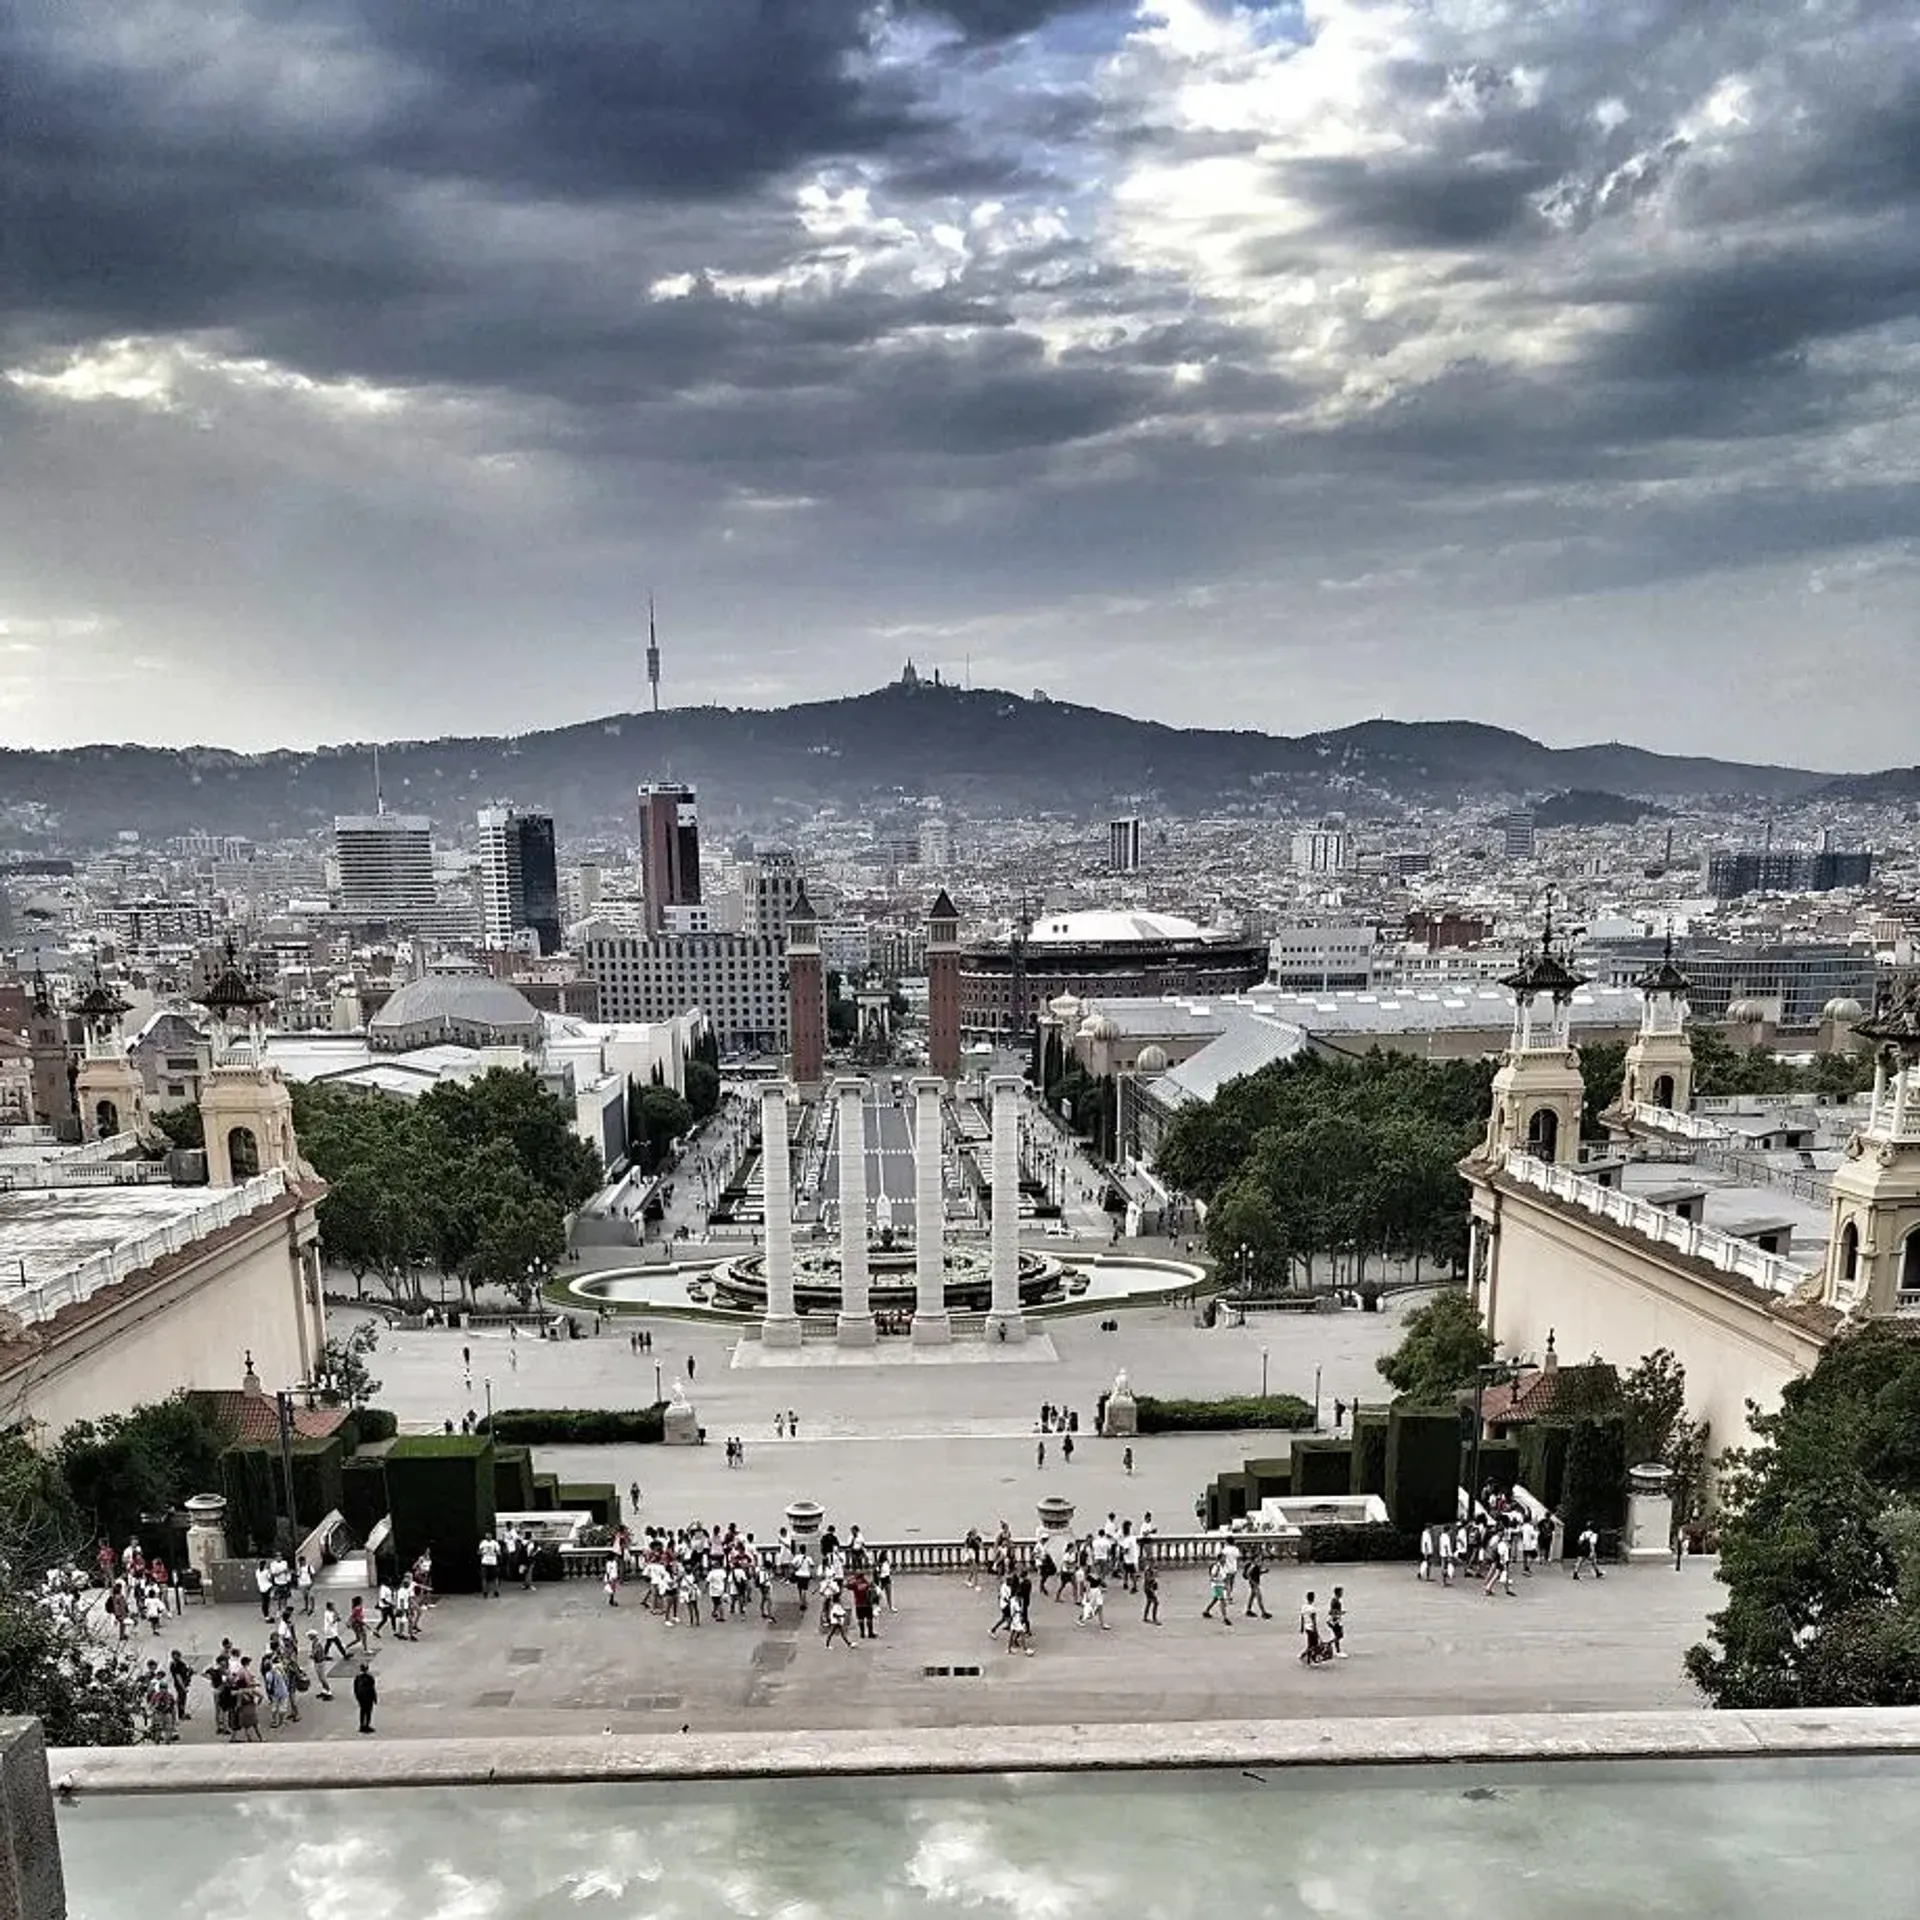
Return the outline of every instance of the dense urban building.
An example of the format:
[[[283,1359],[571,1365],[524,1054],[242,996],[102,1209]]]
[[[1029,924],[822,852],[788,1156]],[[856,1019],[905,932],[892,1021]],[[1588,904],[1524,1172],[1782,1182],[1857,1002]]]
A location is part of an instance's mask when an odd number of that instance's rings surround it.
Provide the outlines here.
[[[658,1022],[696,1008],[703,1012],[721,1048],[731,1052],[770,1052],[784,1049],[788,1040],[787,999],[784,980],[785,942],[762,934],[715,933],[649,936],[594,934],[582,940],[577,953],[581,972],[595,983],[600,1017],[611,1022]]]
[[[1126,875],[1136,873],[1141,869],[1143,832],[1141,820],[1136,816],[1109,821],[1107,866],[1110,873]]]
[[[425,817],[381,813],[371,816],[340,816],[334,826],[335,852],[339,870],[339,906],[344,917],[357,922],[403,922],[436,908],[432,823]]]
[[[657,935],[668,927],[668,908],[700,906],[702,900],[699,833],[696,795],[690,787],[658,783],[639,788],[641,886],[648,931]]]
[[[1870,886],[1873,877],[1874,855],[1871,851],[1799,850],[1730,850],[1714,854],[1709,861],[1708,885],[1715,898],[1724,901],[1758,893],[1818,893]]]
[[[532,932],[541,955],[556,953],[561,943],[559,884],[554,827],[551,815],[522,814],[506,807],[483,808],[478,815],[483,936],[490,946],[505,946],[523,932]]]
[[[1686,939],[1677,944],[1676,958],[1690,980],[1692,1012],[1698,1020],[1725,1021],[1735,1009],[1783,1031],[1810,1033],[1820,1027],[1827,1006],[1836,1001],[1857,1000],[1863,1007],[1872,1008],[1878,991],[1878,965],[1870,946],[1829,942],[1724,942]],[[1664,943],[1646,939],[1599,943],[1589,950],[1591,964],[1609,985],[1628,986],[1661,961]]]

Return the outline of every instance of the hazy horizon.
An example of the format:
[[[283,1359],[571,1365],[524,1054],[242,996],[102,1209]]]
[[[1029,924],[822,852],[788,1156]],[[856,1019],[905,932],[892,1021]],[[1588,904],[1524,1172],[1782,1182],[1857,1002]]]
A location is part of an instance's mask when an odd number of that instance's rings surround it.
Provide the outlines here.
[[[1168,721],[1300,735],[1375,716],[1456,715],[1545,738],[1851,771],[1912,762],[1920,572],[1920,34],[1899,0],[1621,0],[805,0],[584,0],[562,9],[366,7],[353,0],[17,0],[0,18],[10,100],[0,379],[0,740],[27,746],[124,740],[264,746],[533,730],[642,706],[647,595],[657,594],[669,705],[780,706],[894,678],[902,662]]]

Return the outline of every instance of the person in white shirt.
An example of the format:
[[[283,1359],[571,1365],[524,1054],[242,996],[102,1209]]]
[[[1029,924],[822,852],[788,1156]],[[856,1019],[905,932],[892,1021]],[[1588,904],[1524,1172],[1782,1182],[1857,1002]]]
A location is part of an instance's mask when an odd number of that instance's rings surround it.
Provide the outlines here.
[[[1443,1526],[1438,1533],[1436,1542],[1441,1569],[1442,1585],[1450,1588],[1454,1575],[1457,1549],[1454,1530]]]
[[[491,1533],[479,1541],[478,1552],[481,1574],[481,1598],[499,1598],[499,1567],[501,1555],[500,1543]]]
[[[1531,1517],[1523,1521],[1520,1530],[1520,1539],[1523,1575],[1530,1578],[1539,1549],[1539,1529]]]
[[[1435,1553],[1434,1528],[1430,1525],[1422,1529],[1419,1539],[1419,1564],[1416,1577],[1423,1581],[1430,1581],[1432,1576],[1432,1564]]]
[[[1221,1557],[1223,1565],[1226,1598],[1230,1605],[1233,1598],[1241,1561],[1240,1548],[1230,1539],[1222,1549]]]
[[[273,1584],[269,1563],[263,1559],[257,1564],[254,1575],[263,1620],[270,1619]]]

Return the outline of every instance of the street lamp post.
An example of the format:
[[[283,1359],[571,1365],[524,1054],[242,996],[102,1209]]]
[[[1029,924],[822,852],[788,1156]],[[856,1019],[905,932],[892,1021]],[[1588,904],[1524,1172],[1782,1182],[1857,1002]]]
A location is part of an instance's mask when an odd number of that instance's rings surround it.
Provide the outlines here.
[[[1269,1369],[1269,1348],[1263,1344],[1261,1350],[1262,1372],[1261,1397],[1263,1401],[1268,1397]]]
[[[1317,1433],[1319,1429],[1322,1380],[1322,1367],[1318,1363],[1315,1370],[1314,1413],[1314,1428]]]
[[[1238,1249],[1238,1256],[1240,1272],[1240,1289],[1243,1300],[1250,1296],[1250,1264],[1252,1249],[1248,1243],[1242,1242]]]

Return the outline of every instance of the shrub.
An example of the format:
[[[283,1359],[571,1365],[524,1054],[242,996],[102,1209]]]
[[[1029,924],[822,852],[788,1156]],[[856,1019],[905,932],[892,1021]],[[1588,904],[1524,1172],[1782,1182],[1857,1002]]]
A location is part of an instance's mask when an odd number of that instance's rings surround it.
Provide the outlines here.
[[[353,1419],[360,1445],[372,1445],[395,1438],[398,1431],[397,1416],[389,1410],[371,1407],[356,1409]]]
[[[1346,1495],[1351,1484],[1353,1450],[1350,1442],[1333,1440],[1295,1440],[1292,1451],[1292,1487],[1295,1495],[1304,1498]]]
[[[1387,1416],[1383,1411],[1355,1416],[1352,1438],[1352,1471],[1348,1491],[1356,1495],[1385,1496],[1388,1428]]]
[[[1257,1501],[1254,1481],[1244,1473],[1230,1473],[1219,1476],[1214,1485],[1219,1491],[1222,1518],[1216,1525],[1246,1517],[1250,1501]]]
[[[387,1511],[384,1461],[378,1457],[366,1456],[347,1460],[342,1467],[340,1510],[349,1528],[363,1544]]]
[[[503,1442],[524,1445],[559,1444],[656,1444],[662,1441],[665,1408],[663,1403],[640,1409],[505,1409],[480,1422],[477,1432]]]
[[[534,1494],[532,1457],[528,1448],[521,1446],[496,1445],[494,1455],[494,1491],[496,1512],[529,1512],[534,1510]]]
[[[621,1522],[621,1501],[616,1489],[609,1483],[561,1484],[559,1491],[559,1503],[562,1510],[588,1511],[592,1516],[596,1526],[609,1529],[618,1527]]]
[[[1583,1420],[1572,1429],[1567,1452],[1562,1516],[1570,1542],[1589,1523],[1603,1534],[1622,1529],[1625,1518],[1627,1464],[1623,1418],[1616,1415],[1604,1420]]]
[[[1483,1441],[1479,1449],[1477,1472],[1478,1484],[1469,1490],[1478,1498],[1481,1487],[1490,1482],[1508,1492],[1519,1481],[1520,1449],[1517,1441]]]
[[[533,1509],[537,1512],[551,1512],[558,1508],[559,1477],[549,1473],[534,1473],[533,1478]]]
[[[1293,1489],[1293,1461],[1289,1457],[1251,1459],[1244,1461],[1242,1470],[1254,1483],[1256,1501],[1287,1497]]]
[[[221,1491],[227,1502],[224,1531],[230,1553],[239,1558],[260,1558],[275,1551],[278,1529],[278,1462],[275,1453],[262,1446],[240,1445],[227,1447],[219,1457]]]
[[[1246,1396],[1210,1400],[1162,1399],[1152,1396],[1137,1397],[1137,1426],[1140,1433],[1258,1430],[1310,1431],[1316,1424],[1314,1409],[1298,1396],[1284,1395]]]
[[[402,1566],[409,1564],[424,1550],[431,1550],[436,1590],[471,1593],[479,1589],[478,1541],[495,1524],[493,1447],[490,1439],[477,1435],[405,1436],[395,1441],[386,1456],[386,1480],[395,1556]]]
[[[1301,1555],[1309,1563],[1408,1561],[1417,1556],[1417,1536],[1388,1522],[1318,1525],[1303,1530]]]
[[[1459,1418],[1455,1410],[1405,1408],[1395,1405],[1388,1414],[1385,1497],[1393,1525],[1412,1532],[1431,1524],[1453,1521],[1458,1511],[1460,1444]]]
[[[346,1450],[339,1433],[322,1440],[295,1439],[292,1454],[295,1517],[302,1539],[334,1511],[342,1509],[343,1489],[342,1476]]]
[[[1566,1466],[1572,1429],[1563,1423],[1535,1422],[1520,1430],[1519,1483],[1551,1510],[1559,1511],[1564,1495]]]

